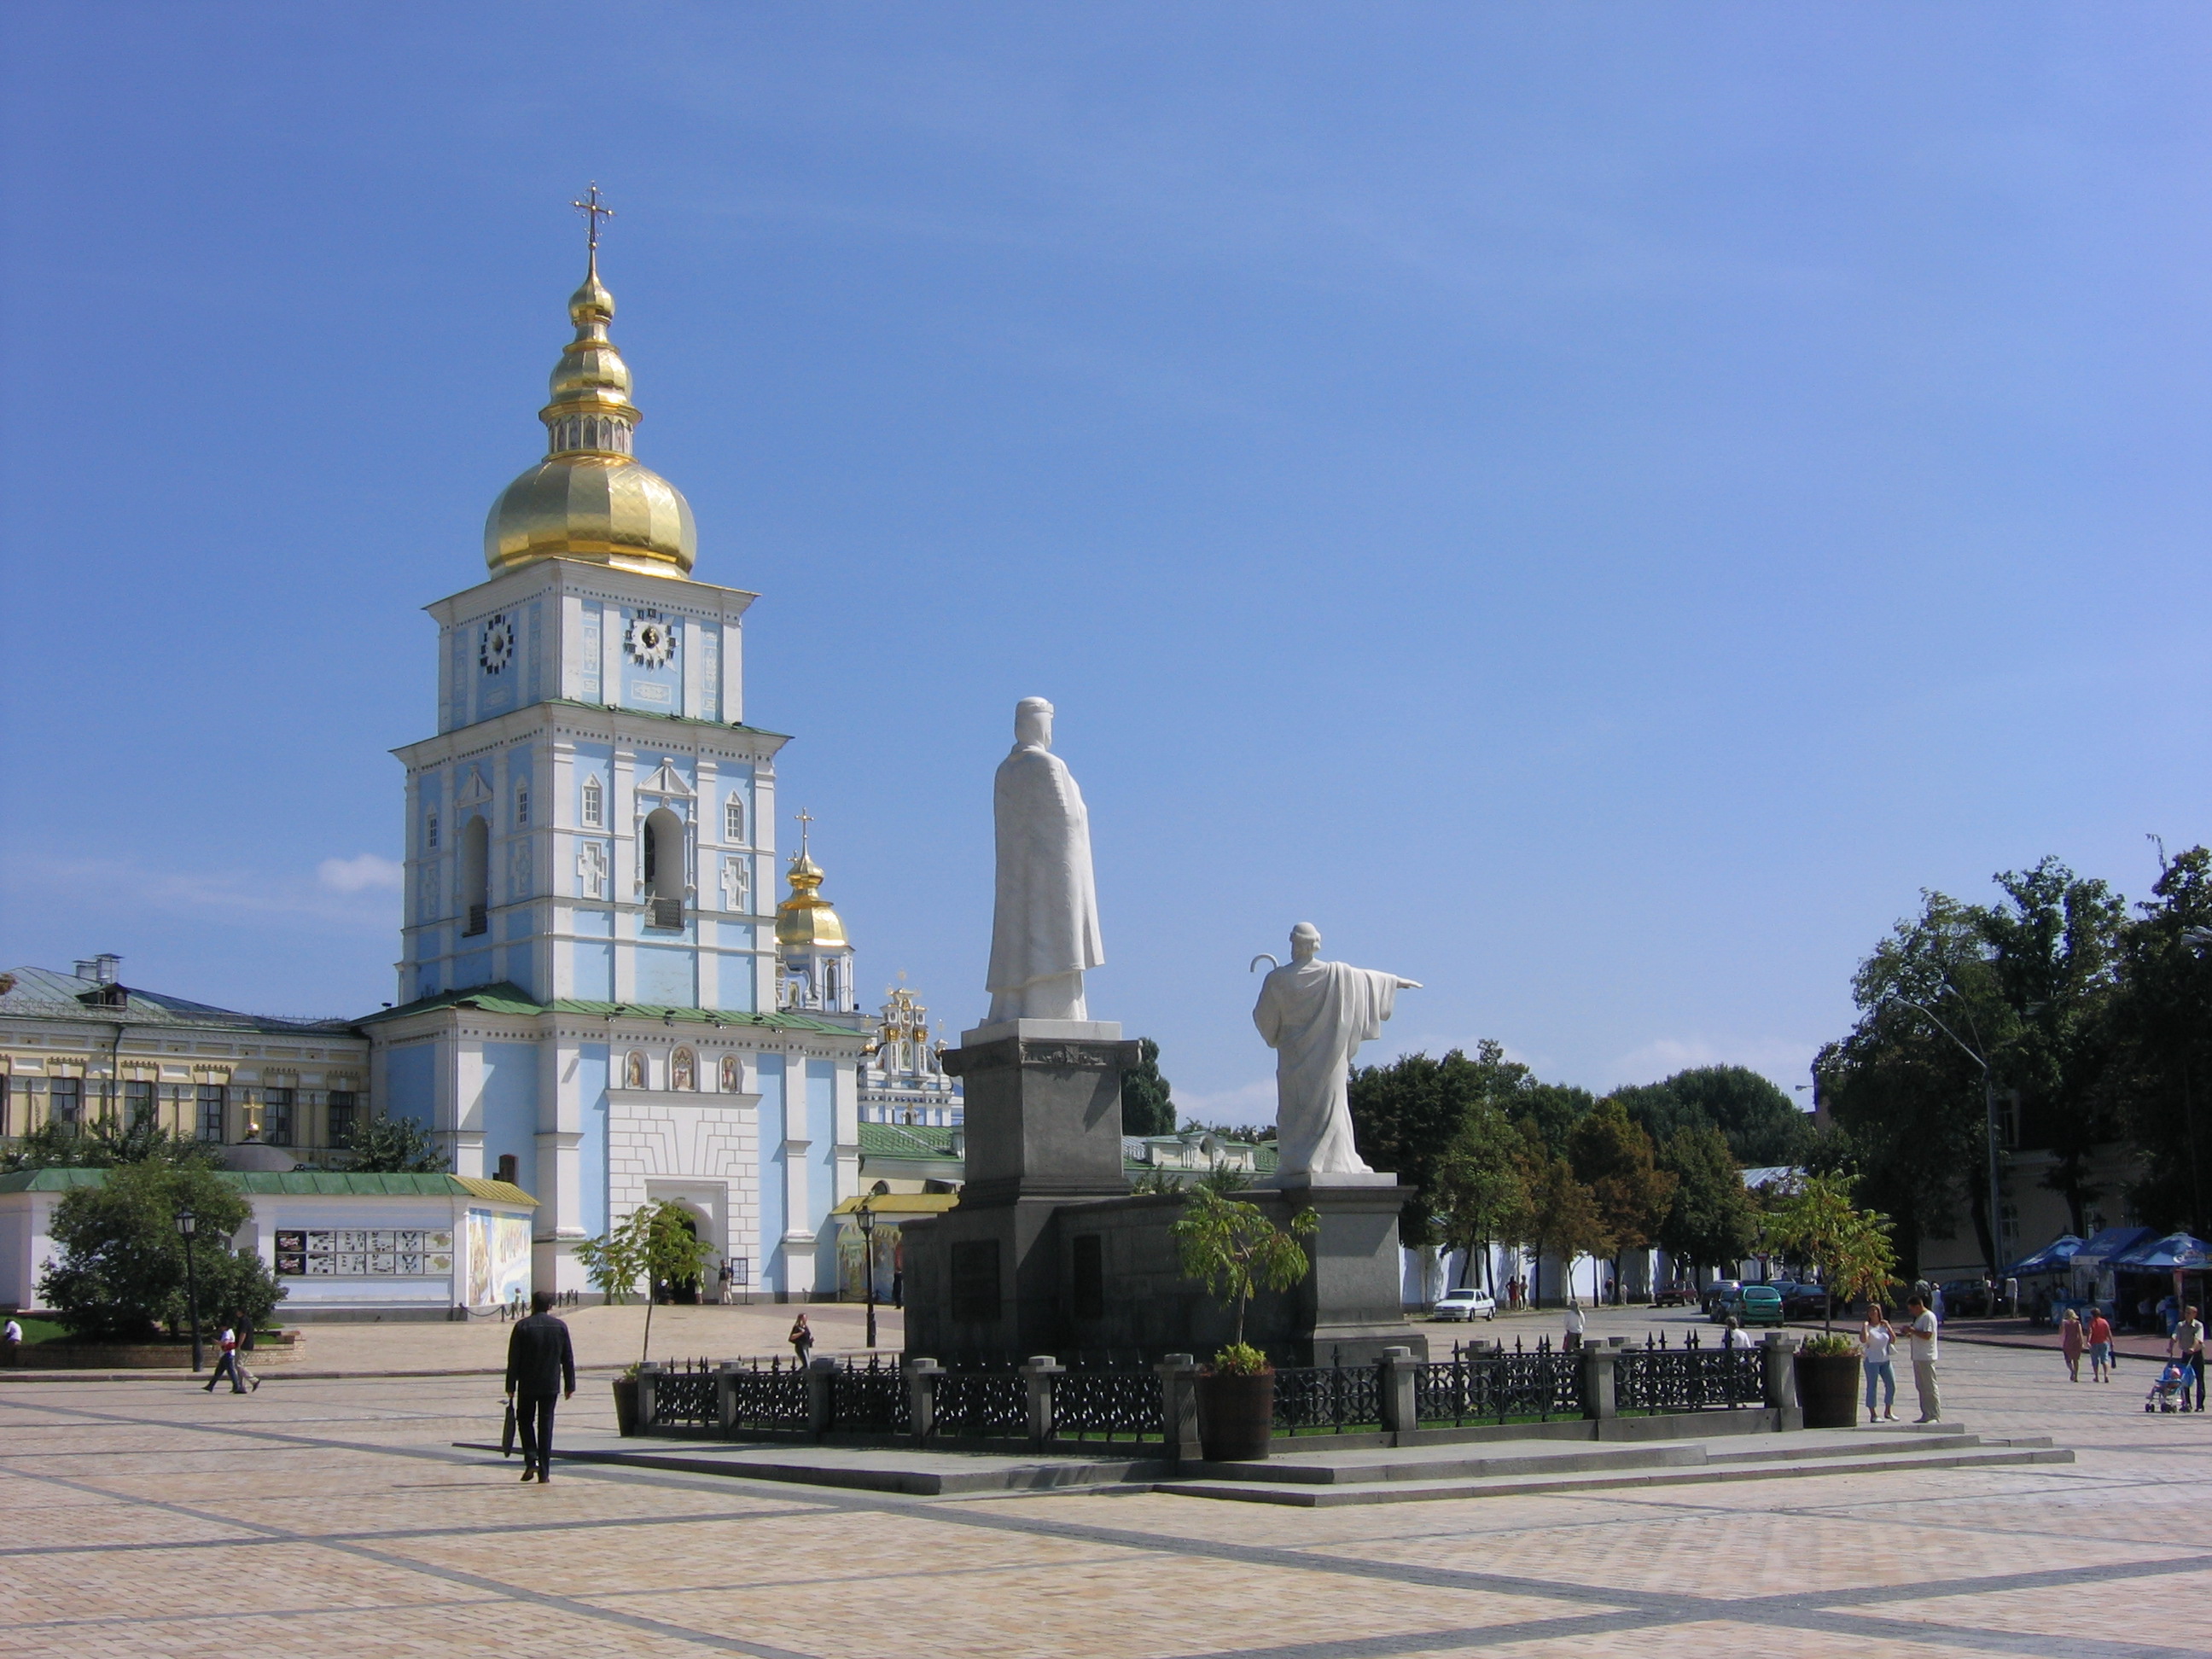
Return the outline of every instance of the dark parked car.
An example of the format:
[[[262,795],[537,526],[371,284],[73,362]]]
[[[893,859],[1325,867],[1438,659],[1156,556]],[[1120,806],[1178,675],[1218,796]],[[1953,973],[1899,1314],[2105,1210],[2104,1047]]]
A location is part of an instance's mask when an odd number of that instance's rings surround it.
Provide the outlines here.
[[[1775,1282],[1774,1287],[1781,1296],[1786,1318],[1820,1317],[1826,1310],[1826,1293],[1825,1285],[1802,1281],[1782,1280]]]
[[[1700,1309],[1711,1315],[1716,1304],[1724,1297],[1731,1297],[1741,1289],[1740,1281],[1731,1279],[1716,1279],[1706,1286],[1699,1302]]]

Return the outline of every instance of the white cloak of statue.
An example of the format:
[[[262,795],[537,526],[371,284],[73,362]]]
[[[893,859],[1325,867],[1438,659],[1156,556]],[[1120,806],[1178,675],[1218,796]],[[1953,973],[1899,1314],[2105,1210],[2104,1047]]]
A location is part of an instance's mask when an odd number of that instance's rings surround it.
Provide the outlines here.
[[[1329,1176],[1372,1173],[1356,1150],[1346,1087],[1351,1060],[1362,1043],[1380,1036],[1382,1024],[1392,1016],[1396,991],[1417,985],[1395,975],[1317,959],[1320,935],[1304,922],[1292,933],[1292,960],[1267,975],[1253,1015],[1262,1038],[1278,1052],[1278,1141],[1280,1176],[1323,1180]]]
[[[1042,698],[1026,698],[1016,706],[1016,746],[996,770],[994,795],[996,856],[995,908],[987,987],[992,996],[989,1021],[1024,1018],[1087,1019],[1082,974],[1103,962],[1085,802],[1066,763],[1050,751],[1053,707]]]

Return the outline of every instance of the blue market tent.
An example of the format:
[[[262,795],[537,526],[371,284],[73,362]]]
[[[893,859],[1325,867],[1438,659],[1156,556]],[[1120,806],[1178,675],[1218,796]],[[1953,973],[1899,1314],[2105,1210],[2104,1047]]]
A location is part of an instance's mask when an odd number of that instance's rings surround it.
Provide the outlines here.
[[[2110,1264],[2130,1249],[2153,1237],[2152,1229],[2140,1226],[2106,1228],[2096,1232],[2073,1254],[2070,1264],[2075,1268],[2101,1267]]]
[[[2201,1271],[2212,1266],[2212,1246],[2186,1232],[2179,1232],[2162,1237],[2142,1242],[2112,1260],[2115,1269],[2141,1272],[2167,1272],[2179,1267],[2186,1271]]]
[[[2026,1278],[2039,1274],[2064,1272],[2085,1242],[2078,1237],[2068,1232],[2039,1250],[2008,1267],[2006,1270],[2008,1277]]]

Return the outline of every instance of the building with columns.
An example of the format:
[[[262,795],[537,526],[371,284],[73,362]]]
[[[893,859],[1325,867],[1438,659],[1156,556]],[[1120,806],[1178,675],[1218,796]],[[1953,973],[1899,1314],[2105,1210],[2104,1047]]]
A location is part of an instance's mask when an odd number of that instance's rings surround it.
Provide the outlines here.
[[[438,732],[396,752],[405,770],[406,876],[398,1006],[368,1018],[369,1092],[384,1112],[417,1119],[450,1147],[457,1176],[510,1179],[537,1200],[532,1276],[538,1289],[587,1290],[574,1248],[648,1200],[674,1199],[748,1288],[794,1299],[834,1292],[834,1206],[858,1191],[858,1070],[866,1039],[851,998],[851,950],[805,849],[793,862],[785,915],[814,919],[782,961],[767,893],[775,866],[775,760],[787,738],[744,723],[742,629],[754,593],[692,580],[696,528],[682,493],[635,459],[630,374],[608,334],[615,304],[597,275],[595,248],[544,409],[549,452],[499,495],[485,526],[486,580],[428,607],[437,625]],[[807,989],[788,993],[798,965]]]

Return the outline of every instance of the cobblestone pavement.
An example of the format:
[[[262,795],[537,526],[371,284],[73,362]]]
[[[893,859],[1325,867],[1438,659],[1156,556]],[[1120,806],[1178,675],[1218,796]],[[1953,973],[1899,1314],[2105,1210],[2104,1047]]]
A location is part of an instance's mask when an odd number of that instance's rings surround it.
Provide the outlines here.
[[[2196,1502],[2212,1463],[2212,1417],[2145,1415],[2146,1365],[2110,1385],[2068,1384],[2056,1355],[1962,1345],[1945,1356],[1948,1414],[1989,1432],[2050,1432],[2081,1455],[2073,1466],[1845,1476],[1311,1510],[1129,1493],[923,1500],[588,1466],[559,1467],[550,1486],[520,1486],[515,1466],[451,1446],[496,1428],[497,1384],[483,1377],[313,1381],[275,1376],[254,1395],[210,1395],[174,1380],[0,1384],[0,1656],[466,1656],[922,1655],[1316,1658],[1479,1654],[1559,1659],[1621,1655],[1769,1659],[1778,1650],[1875,1659],[2055,1653],[2108,1659],[2212,1653],[2212,1623],[2194,1612],[2212,1577]],[[570,1426],[611,1431],[609,1391],[595,1378],[562,1413]]]

